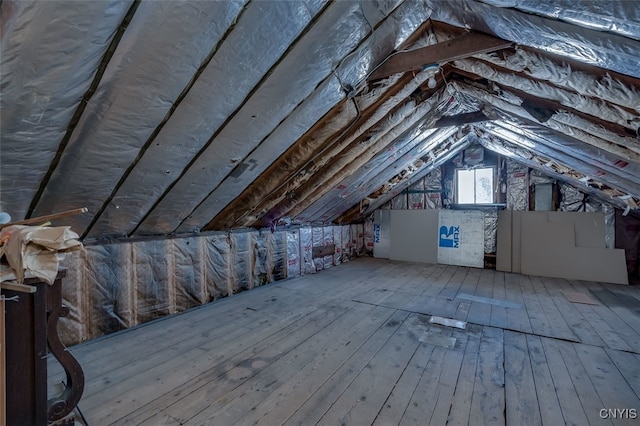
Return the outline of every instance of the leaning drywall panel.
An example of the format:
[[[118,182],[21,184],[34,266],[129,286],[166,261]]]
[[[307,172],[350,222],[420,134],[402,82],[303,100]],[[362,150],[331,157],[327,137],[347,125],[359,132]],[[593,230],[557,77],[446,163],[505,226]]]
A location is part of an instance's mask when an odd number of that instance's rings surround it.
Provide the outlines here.
[[[606,243],[604,213],[574,212],[558,212],[554,211],[547,213],[548,221],[553,222],[559,222],[566,223],[568,226],[573,225],[575,233],[575,246],[589,248],[606,248]]]
[[[496,267],[496,270],[500,271],[511,272],[512,270],[512,210],[503,210],[498,212],[497,229]]]
[[[521,242],[521,268],[523,274],[622,284],[628,284],[628,280],[624,256],[624,250],[616,249],[575,247],[575,228],[566,225],[566,223],[546,221],[546,215],[533,215],[529,214],[522,217]]]
[[[188,238],[177,238],[169,241],[172,245],[171,249],[173,257],[173,270],[170,274],[169,279],[173,281],[173,287],[175,290],[175,310],[179,312],[208,302],[207,286],[205,278],[206,261],[205,260],[205,247],[202,243],[204,239],[196,237],[190,237]]]
[[[426,263],[437,263],[438,257],[437,243],[438,239],[438,233],[437,235],[439,210],[390,210],[390,244],[389,259],[396,260]]]
[[[437,262],[444,264],[474,267],[482,268],[484,265],[484,214],[480,211],[469,211],[439,210],[438,240],[437,247]]]
[[[390,254],[390,236],[391,214],[391,210],[376,210],[374,213],[374,248],[373,255],[377,258],[389,258]]]
[[[300,243],[300,230],[291,230],[286,232],[286,251],[287,273],[287,277],[290,278],[296,277],[301,275],[301,266]]]

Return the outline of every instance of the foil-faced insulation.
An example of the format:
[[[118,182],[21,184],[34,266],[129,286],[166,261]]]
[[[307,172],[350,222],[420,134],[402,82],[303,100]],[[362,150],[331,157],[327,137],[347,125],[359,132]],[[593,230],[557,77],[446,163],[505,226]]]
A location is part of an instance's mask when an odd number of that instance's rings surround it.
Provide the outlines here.
[[[352,244],[351,239],[352,241],[351,234],[351,227],[347,225],[348,226],[340,226],[341,232],[341,242],[342,246],[341,259],[343,263],[349,261],[352,256],[352,252],[351,248]]]
[[[441,167],[437,167],[424,177],[425,181],[426,198],[425,196],[426,204],[426,208],[431,209],[436,209],[443,208],[442,199],[443,184],[442,179],[442,171]]]
[[[91,338],[121,330],[139,324],[138,316],[137,289],[132,285],[134,264],[131,244],[122,243],[86,247],[86,263],[82,265],[85,270],[84,278],[88,291],[86,304],[82,308],[84,315],[82,319],[87,329],[87,337]],[[92,321],[86,321],[89,317]]]
[[[204,237],[206,262],[206,277],[207,289],[210,300],[215,300],[219,298],[228,296],[233,294],[232,275],[231,271],[232,257],[231,245],[229,235],[225,233],[209,235]]]
[[[340,264],[342,260],[342,234],[340,226],[333,226],[333,238],[335,246],[335,250],[333,258],[333,262],[336,266]]]
[[[413,210],[424,209],[425,207],[425,192],[424,179],[420,179],[414,184],[410,185],[406,191],[408,199],[408,208]]]
[[[541,184],[552,184],[556,182],[555,179],[545,174],[538,170],[531,170],[529,177],[529,185],[533,186]]]
[[[640,77],[640,72],[637,66],[637,59],[640,55],[640,48],[637,43],[629,43],[627,37],[618,34],[600,31],[597,25],[593,25],[601,11],[596,10],[591,17],[588,9],[594,5],[600,10],[599,2],[582,2],[574,8],[563,6],[567,13],[571,11],[586,19],[580,22],[580,27],[557,20],[522,12],[511,8],[496,8],[490,4],[469,0],[463,0],[453,3],[454,7],[443,7],[439,0],[427,0],[426,5],[432,12],[430,18],[463,28],[469,28],[496,35],[501,38],[513,41],[518,44],[569,57],[576,60],[636,77]],[[618,5],[627,4],[614,12],[623,16],[628,13],[632,16],[637,16],[637,11],[634,2],[617,2]],[[537,7],[530,3],[527,11],[545,15],[553,9],[546,2]],[[629,19],[612,19],[611,24],[622,21],[630,23]],[[637,40],[637,30],[629,30],[634,36]],[[580,21],[572,20],[574,24]]]
[[[391,203],[392,209],[408,209],[408,201],[407,194],[406,192],[402,192],[396,196],[391,199]]]
[[[615,248],[615,207],[609,204],[579,190],[573,186],[565,183],[560,183],[560,192],[561,196],[560,207],[560,211],[575,212],[603,212],[605,221],[605,243],[607,248]]]
[[[312,227],[312,234],[313,248],[318,248],[324,245],[324,227]],[[317,257],[313,254],[313,260],[315,263],[315,268],[317,272],[325,268],[324,261],[323,257]]]
[[[205,248],[203,238],[192,237],[168,240],[173,246],[171,249],[173,256],[172,267],[175,284],[175,311],[180,312],[205,303],[209,302],[209,297],[206,278],[206,257],[204,252]]]
[[[229,295],[277,280],[300,275],[300,267],[305,267],[304,273],[314,273],[311,238],[313,233],[320,236],[322,244],[328,244],[330,235],[337,248],[335,254],[341,258],[335,265],[345,260],[343,247],[364,247],[356,240],[350,241],[351,229],[363,231],[362,225],[304,227],[299,229],[273,232],[269,230],[209,234],[198,236],[85,246],[86,250],[69,253],[60,265],[68,271],[62,286],[64,303],[69,307],[70,315],[60,320],[60,335],[67,346],[137,325],[161,316],[183,311]],[[329,268],[336,257],[329,255],[323,265]],[[359,241],[365,238],[360,234]],[[289,264],[286,259],[295,261]]]
[[[507,182],[506,205],[507,210],[525,211],[529,210],[529,171],[528,167],[512,159],[507,159]]]
[[[301,265],[302,267],[301,258],[300,231],[298,230],[293,230],[289,231],[286,231],[286,248],[287,270],[287,278],[293,278],[301,275]]]
[[[44,2],[5,1],[1,3],[2,31],[0,46],[2,53],[2,71],[0,75],[1,96],[0,107],[2,111],[0,155],[2,159],[2,171],[0,175],[0,186],[2,190],[2,210],[10,213],[15,220],[23,220],[56,153],[80,101],[90,85],[102,58],[131,4],[119,1],[79,2],[74,1]],[[57,209],[49,207],[48,213]],[[91,195],[85,191],[82,197]]]
[[[371,26],[377,27],[378,22],[368,23],[362,12],[361,3],[351,2],[334,2],[328,6],[309,29],[274,67],[265,81],[259,86],[219,132],[209,136],[212,141],[189,166],[146,218],[138,229],[139,234],[172,232],[178,228],[182,219],[187,217],[234,169],[240,172],[236,167],[306,99],[315,91],[319,84],[329,77],[345,56],[354,51],[369,34]],[[243,73],[234,68],[222,74],[227,78],[231,74],[242,78]],[[274,2],[291,7],[297,7],[298,2]],[[261,34],[253,28],[248,29],[240,34]],[[253,56],[250,63],[252,67],[261,61]],[[273,5],[273,2],[256,2],[260,5]],[[282,45],[282,53],[288,48],[289,42]],[[269,22],[264,16],[260,16],[260,22]],[[199,109],[207,111],[200,104]]]
[[[229,234],[231,243],[232,261],[231,267],[232,275],[232,286],[234,294],[253,288],[253,264],[254,260],[253,255],[253,247],[255,236],[255,232],[232,232]]]
[[[322,228],[323,234],[323,246],[327,247],[328,246],[333,245],[335,246],[334,242],[333,227],[331,226],[326,226]],[[334,255],[327,255],[322,258],[323,262],[324,269],[331,268],[334,264]],[[334,252],[335,254],[335,247]]]
[[[370,214],[366,219],[363,225],[364,239],[364,250],[367,255],[372,255],[374,247],[374,214]]]
[[[313,258],[313,232],[311,227],[302,227],[299,229],[300,237],[301,263],[302,271],[303,275],[311,274],[316,272],[316,267],[315,262]]]
[[[173,256],[166,256],[167,253],[171,253],[170,240],[144,241],[132,245],[133,281],[135,285],[135,295],[137,322],[142,323],[168,314],[175,313],[175,293],[172,284]]]
[[[34,212],[35,216],[68,209],[80,200],[91,212],[98,212],[147,145],[156,147],[159,141],[149,142],[156,129],[173,111],[174,103],[189,86],[197,71],[243,9],[244,0],[225,2],[141,2],[123,34],[104,71],[100,83],[89,101]],[[153,171],[136,169],[139,187],[146,188],[136,194],[127,193],[115,203],[144,212],[142,205],[156,201],[158,195],[150,189],[159,183],[175,178],[175,168],[159,168],[168,162],[177,163],[185,157],[186,147],[179,144],[185,139],[182,135],[168,142],[178,154],[155,159]],[[83,234],[94,215],[77,215],[69,218],[69,224]],[[53,36],[59,46],[50,53],[61,56],[60,48],[67,52],[69,47]],[[75,80],[69,80],[65,86],[73,86]],[[200,125],[193,125],[189,130],[198,129]],[[131,230],[123,225],[120,229]]]
[[[484,210],[484,253],[496,253],[497,237],[497,230],[498,212],[496,209]]]

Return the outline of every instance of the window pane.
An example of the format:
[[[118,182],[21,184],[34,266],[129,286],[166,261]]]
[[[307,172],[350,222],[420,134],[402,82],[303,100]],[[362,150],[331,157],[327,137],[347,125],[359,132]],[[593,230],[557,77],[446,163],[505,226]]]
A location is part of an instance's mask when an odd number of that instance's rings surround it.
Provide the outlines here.
[[[474,170],[458,170],[458,178],[457,187],[458,203],[465,204],[470,204],[474,203]]]
[[[493,169],[489,168],[482,169],[475,169],[476,175],[476,195],[475,193],[476,198],[475,203],[493,203]]]

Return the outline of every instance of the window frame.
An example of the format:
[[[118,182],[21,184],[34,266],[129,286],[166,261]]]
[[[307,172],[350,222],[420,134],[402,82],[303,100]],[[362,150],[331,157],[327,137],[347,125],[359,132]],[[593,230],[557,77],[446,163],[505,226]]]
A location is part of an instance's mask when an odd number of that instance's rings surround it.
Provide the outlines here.
[[[455,168],[455,199],[457,204],[474,205],[480,205],[478,206],[495,204],[496,197],[495,190],[496,167],[492,166],[480,166],[482,167],[466,168]],[[478,181],[475,173],[479,170],[491,170],[491,202],[477,202],[477,191],[476,189]],[[460,179],[460,171],[469,172],[473,171],[473,183],[474,181],[473,197],[474,201],[462,203],[460,200],[460,189],[459,185]]]

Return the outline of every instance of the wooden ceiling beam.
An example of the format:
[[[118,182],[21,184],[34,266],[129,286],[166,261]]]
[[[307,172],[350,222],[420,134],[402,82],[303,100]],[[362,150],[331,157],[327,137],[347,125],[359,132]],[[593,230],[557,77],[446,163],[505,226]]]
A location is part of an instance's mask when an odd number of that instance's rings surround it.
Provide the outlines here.
[[[470,123],[472,123],[492,120],[486,116],[482,111],[473,111],[475,112],[463,113],[451,116],[445,116],[441,117],[438,121],[433,124],[432,128],[437,128],[455,126],[461,126]]]
[[[439,64],[468,57],[477,54],[486,53],[511,47],[515,43],[486,34],[477,32],[470,32],[455,38],[439,43],[408,51],[401,51],[391,56],[384,62],[369,76],[368,81],[377,80],[398,73],[420,70],[424,65]]]

